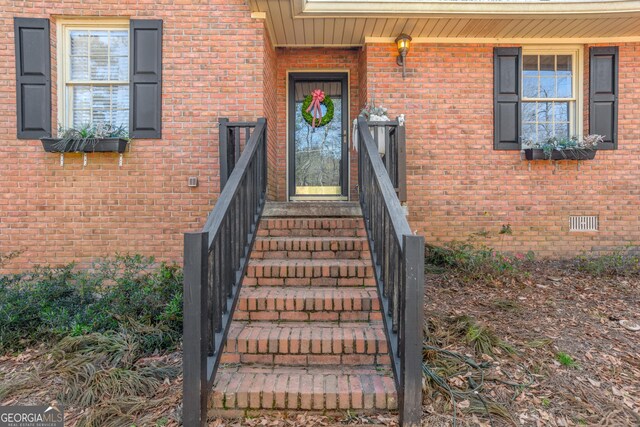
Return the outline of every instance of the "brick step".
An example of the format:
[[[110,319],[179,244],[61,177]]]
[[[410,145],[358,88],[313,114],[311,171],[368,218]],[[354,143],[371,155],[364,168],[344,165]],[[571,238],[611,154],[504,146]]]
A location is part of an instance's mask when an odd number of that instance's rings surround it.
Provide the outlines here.
[[[221,366],[218,371],[209,402],[209,408],[214,410],[239,409],[318,410],[344,410],[348,409],[367,410],[397,410],[397,397],[393,378],[389,368],[363,367],[359,368],[347,367],[313,367],[305,368],[297,367]]]
[[[382,322],[360,323],[315,322],[311,323],[289,322],[278,324],[270,322],[246,322],[234,321],[230,328],[221,362],[226,363],[258,363],[268,365],[312,366],[325,365],[366,365],[389,364],[387,344]]]
[[[291,260],[279,259],[274,260],[250,260],[246,274],[246,278],[357,278],[361,279],[373,277],[373,268],[370,260],[313,260],[295,259]]]
[[[252,259],[370,259],[370,253],[367,240],[363,237],[263,237],[256,239],[251,256]]]
[[[346,217],[344,218],[263,218],[260,222],[258,233],[258,237],[290,237],[294,236],[321,237],[366,237],[366,232],[364,228],[363,218]]]
[[[305,321],[319,321],[323,320],[340,321],[360,321],[381,320],[379,301],[375,288],[347,288],[315,287],[311,288],[301,287],[252,287],[248,286],[242,288],[239,297],[238,305],[234,314],[234,320]]]
[[[362,217],[362,213],[359,202],[337,201],[332,202],[330,201],[279,202],[268,201],[265,206],[262,214],[263,218],[270,217],[286,218],[303,217]]]

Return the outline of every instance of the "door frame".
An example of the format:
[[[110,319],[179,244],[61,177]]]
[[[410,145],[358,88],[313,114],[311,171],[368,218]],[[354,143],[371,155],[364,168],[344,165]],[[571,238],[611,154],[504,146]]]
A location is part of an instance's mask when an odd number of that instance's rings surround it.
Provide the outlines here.
[[[349,200],[350,194],[350,155],[349,151],[350,97],[350,74],[348,69],[328,70],[287,70],[286,105],[286,155],[287,165],[286,172],[287,176],[286,181],[287,200],[305,200]],[[347,96],[343,98],[342,112],[343,130],[345,136],[342,142],[342,159],[341,170],[343,179],[342,186],[342,193],[338,195],[321,195],[317,196],[309,195],[295,196],[295,154],[294,150],[295,124],[293,118],[295,118],[295,95],[294,91],[296,81],[319,80],[340,81],[342,85],[342,91]]]

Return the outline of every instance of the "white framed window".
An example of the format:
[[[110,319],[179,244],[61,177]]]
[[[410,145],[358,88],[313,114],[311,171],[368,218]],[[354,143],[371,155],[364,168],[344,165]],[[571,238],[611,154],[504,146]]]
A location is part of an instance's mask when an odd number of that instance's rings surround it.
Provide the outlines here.
[[[581,137],[582,131],[582,98],[583,94],[582,61],[582,47],[557,46],[559,47],[523,47],[521,97],[522,106],[521,116],[522,144],[524,148],[534,142],[540,142],[553,137],[562,138]]]
[[[61,126],[79,128],[89,125],[109,124],[113,126],[128,129],[129,117],[129,20],[74,20],[67,22],[61,22],[58,27],[58,119]]]

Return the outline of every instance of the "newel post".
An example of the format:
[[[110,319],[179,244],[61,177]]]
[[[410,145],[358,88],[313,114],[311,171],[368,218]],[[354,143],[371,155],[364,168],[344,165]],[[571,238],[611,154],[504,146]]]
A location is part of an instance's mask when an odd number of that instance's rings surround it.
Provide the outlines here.
[[[263,179],[262,188],[265,199],[266,199],[266,193],[268,185],[268,142],[267,129],[268,131],[267,123],[267,119],[263,117],[257,119],[257,126],[264,122],[263,135],[262,137],[263,141],[263,151],[264,149],[263,156]]]
[[[404,121],[405,120],[398,117],[398,126],[396,130],[397,134],[397,162],[398,184],[399,192],[398,196],[401,203],[407,202],[407,186],[406,169],[407,165],[406,144],[406,131]]]
[[[226,183],[229,176],[228,153],[228,139],[229,133],[228,129],[229,118],[219,118],[219,160],[220,166],[219,170],[220,180],[220,191],[221,193]]]
[[[208,382],[207,362],[208,346],[207,312],[208,244],[208,232],[184,233],[184,292],[183,315],[183,426],[188,427],[200,427],[205,426],[207,418]]]
[[[401,378],[402,390],[399,394],[400,425],[404,427],[417,427],[421,425],[422,409],[422,358],[423,324],[424,274],[424,236],[403,235],[403,252],[405,259],[403,273],[406,279],[404,301],[404,310],[401,314],[404,327],[404,351],[401,356]]]

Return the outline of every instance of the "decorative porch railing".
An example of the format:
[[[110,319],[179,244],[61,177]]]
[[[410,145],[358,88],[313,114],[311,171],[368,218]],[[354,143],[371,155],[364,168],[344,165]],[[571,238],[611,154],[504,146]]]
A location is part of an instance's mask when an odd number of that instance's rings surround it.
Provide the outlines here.
[[[257,123],[255,122],[229,122],[229,118],[219,118],[219,149],[220,171],[220,191],[222,191],[243,151],[246,146]]]
[[[398,396],[398,403],[401,426],[421,426],[422,404],[422,353],[424,274],[424,238],[412,234],[394,187],[380,156],[376,142],[372,136],[365,117],[358,117],[358,130],[362,148],[358,150],[358,160],[360,200],[372,255],[377,286],[382,308],[385,327]]]
[[[406,175],[406,149],[405,128],[399,119],[391,121],[369,121],[368,124],[372,132],[373,137],[376,147],[380,147],[383,143],[385,148],[385,153],[382,158],[384,166],[388,174],[400,202],[407,202]]]
[[[221,193],[201,232],[184,233],[184,299],[183,366],[183,423],[185,427],[199,427],[205,425],[207,417],[207,401],[220,360],[237,301],[242,279],[245,273],[265,201],[267,177],[267,124],[264,118],[249,126],[254,128],[235,164]]]

